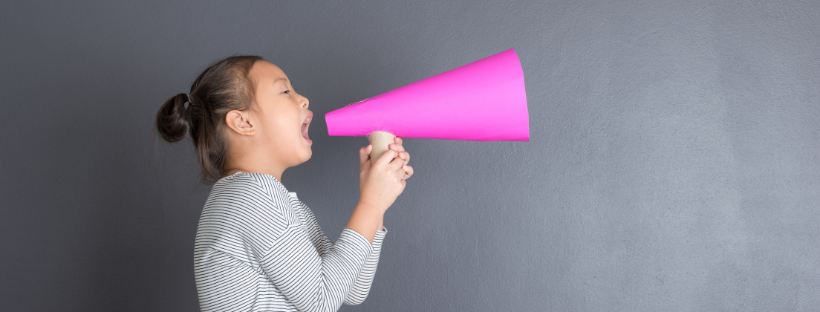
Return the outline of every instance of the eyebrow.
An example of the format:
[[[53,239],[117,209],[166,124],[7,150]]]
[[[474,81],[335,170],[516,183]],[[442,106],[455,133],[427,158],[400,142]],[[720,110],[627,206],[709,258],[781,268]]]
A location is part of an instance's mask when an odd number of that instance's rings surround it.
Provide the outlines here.
[[[273,83],[276,83],[278,81],[285,81],[287,83],[290,81],[286,78],[281,77],[279,78],[274,79]],[[290,82],[290,85],[293,86],[292,82]]]

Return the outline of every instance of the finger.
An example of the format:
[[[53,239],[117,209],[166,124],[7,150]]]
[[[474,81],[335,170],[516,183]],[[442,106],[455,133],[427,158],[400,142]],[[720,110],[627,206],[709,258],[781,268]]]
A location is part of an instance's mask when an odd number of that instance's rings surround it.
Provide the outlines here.
[[[401,152],[400,151],[397,157],[399,158],[403,161],[403,165],[407,165],[409,162],[409,153],[408,153],[405,151]]]
[[[393,150],[387,150],[384,154],[379,157],[373,165],[380,164],[389,164],[397,156],[397,152]]]
[[[389,168],[392,170],[397,170],[404,166],[404,160],[399,157],[398,158],[397,152],[393,151],[394,152],[396,156],[391,161],[389,164],[390,166]]]
[[[360,160],[360,169],[364,167],[370,157],[369,155],[372,149],[372,145],[367,145],[369,146],[362,147],[359,152]]]
[[[390,144],[390,148],[395,150],[399,152],[405,151],[405,149],[403,146],[402,141],[400,138],[396,137],[395,139],[394,137],[394,144]]]
[[[414,171],[412,167],[410,166],[404,166],[405,174],[403,178],[403,179],[407,179],[413,175]]]
[[[410,155],[409,153],[405,151],[406,152],[402,152],[400,155],[404,161],[405,166],[406,165],[408,164],[410,159]]]
[[[398,152],[402,152],[405,151],[404,147],[400,144],[390,144],[388,148],[394,150]]]
[[[400,167],[397,171],[396,169],[395,175],[397,179],[402,181],[405,180],[406,172],[404,169],[404,167]]]

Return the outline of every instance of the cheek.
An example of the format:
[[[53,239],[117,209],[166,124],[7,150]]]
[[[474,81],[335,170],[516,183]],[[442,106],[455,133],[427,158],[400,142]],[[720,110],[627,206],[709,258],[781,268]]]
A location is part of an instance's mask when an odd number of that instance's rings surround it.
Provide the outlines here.
[[[288,120],[287,118],[283,118],[280,114],[279,116],[273,116],[267,120],[269,124],[267,133],[273,141],[289,141],[290,139],[299,129],[294,128],[292,120]]]
[[[285,107],[275,105],[271,105],[262,115],[262,130],[267,141],[277,146],[282,145],[291,145],[295,138],[301,137],[301,124],[296,123],[299,117],[299,112]]]

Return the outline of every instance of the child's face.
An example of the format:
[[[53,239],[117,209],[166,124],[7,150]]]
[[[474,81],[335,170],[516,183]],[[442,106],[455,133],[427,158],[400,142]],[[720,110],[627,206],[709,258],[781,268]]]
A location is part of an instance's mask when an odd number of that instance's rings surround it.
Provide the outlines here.
[[[266,149],[272,160],[277,162],[286,168],[298,165],[308,160],[312,154],[311,146],[312,142],[308,136],[308,128],[314,114],[308,109],[309,103],[308,99],[296,93],[284,72],[278,66],[266,61],[259,61],[254,64],[249,73],[249,78],[255,83],[255,102],[250,111],[257,121],[259,138],[260,148]]]

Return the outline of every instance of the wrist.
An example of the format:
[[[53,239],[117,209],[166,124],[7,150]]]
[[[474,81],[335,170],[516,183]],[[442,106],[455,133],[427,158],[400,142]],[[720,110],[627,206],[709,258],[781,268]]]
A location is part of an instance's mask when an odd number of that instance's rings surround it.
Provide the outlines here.
[[[372,243],[376,233],[377,232],[383,218],[384,212],[376,207],[367,203],[359,202],[354,210],[348,223],[347,227],[361,234]]]
[[[370,210],[379,212],[383,215],[385,213],[388,207],[384,207],[384,206],[374,202],[360,199],[357,205],[357,209],[362,209],[367,211],[371,211]]]

